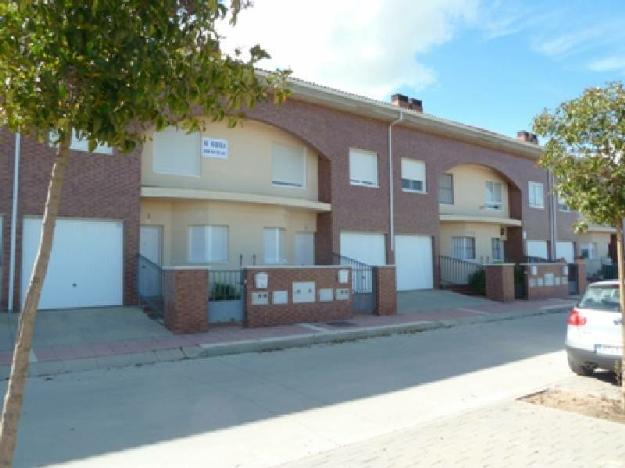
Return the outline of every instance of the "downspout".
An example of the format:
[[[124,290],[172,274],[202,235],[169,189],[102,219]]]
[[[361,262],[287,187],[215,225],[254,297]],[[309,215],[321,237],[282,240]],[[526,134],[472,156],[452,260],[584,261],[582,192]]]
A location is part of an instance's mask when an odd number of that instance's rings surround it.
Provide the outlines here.
[[[12,207],[11,218],[10,247],[9,285],[8,290],[8,310],[11,314],[14,310],[14,293],[15,271],[16,243],[17,212],[18,204],[19,174],[19,167],[21,143],[21,135],[18,131],[15,136],[14,172],[13,181]]]
[[[389,124],[388,135],[388,139],[389,183],[389,209],[390,231],[390,248],[391,252],[394,252],[395,243],[394,236],[394,184],[393,163],[392,140],[392,127],[403,120],[403,111],[400,110],[399,118],[393,121]]]
[[[551,246],[550,251],[550,255],[552,260],[556,260],[557,250],[556,252],[557,234],[557,195],[555,188],[555,180],[552,172],[548,170],[548,179],[551,203],[550,216],[550,242]]]

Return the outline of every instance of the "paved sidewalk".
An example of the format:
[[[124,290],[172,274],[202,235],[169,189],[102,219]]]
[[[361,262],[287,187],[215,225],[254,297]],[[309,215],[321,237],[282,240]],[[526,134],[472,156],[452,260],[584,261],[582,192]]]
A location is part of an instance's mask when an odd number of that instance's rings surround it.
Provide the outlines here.
[[[343,447],[279,466],[304,468],[341,467],[429,467],[433,466],[476,467],[527,467],[625,467],[625,425],[522,402],[514,401],[469,412]]]
[[[205,333],[186,335],[173,335],[156,323],[148,320],[148,336],[141,337],[136,330],[136,309],[134,320],[123,322],[133,324],[133,332],[126,336],[103,329],[101,335],[90,334],[81,342],[70,336],[63,342],[56,340],[36,339],[31,359],[30,375],[46,375],[100,368],[120,367],[210,356],[264,351],[318,344],[362,339],[399,333],[410,333],[465,324],[509,319],[564,311],[573,304],[573,300],[557,299],[538,301],[517,301],[505,304],[487,301],[468,307],[405,312],[392,316],[357,315],[345,322],[304,324],[261,328],[243,328],[236,326],[224,326],[216,327]],[[10,345],[0,349],[0,379],[8,377],[11,358]],[[53,321],[54,317],[51,313],[46,319]],[[56,317],[60,327],[64,322]],[[14,331],[14,327],[4,327]]]

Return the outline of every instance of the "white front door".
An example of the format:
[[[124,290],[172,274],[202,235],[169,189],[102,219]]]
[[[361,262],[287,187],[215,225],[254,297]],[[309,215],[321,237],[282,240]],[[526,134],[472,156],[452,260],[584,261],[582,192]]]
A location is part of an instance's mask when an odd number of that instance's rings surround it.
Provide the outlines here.
[[[556,259],[564,258],[567,263],[574,263],[574,246],[573,242],[567,241],[557,241],[556,244]]]
[[[432,245],[431,237],[420,235],[397,235],[395,238],[395,250],[397,290],[405,290],[428,289],[433,288],[433,268]]]
[[[162,261],[162,226],[141,225],[140,230],[140,254],[159,266]]]
[[[123,223],[116,221],[108,221],[66,218],[57,220],[49,264],[39,304],[40,309],[74,308],[81,307],[121,305],[123,301]],[[29,283],[35,259],[38,252],[41,232],[41,217],[27,217],[23,221],[22,248],[21,291],[23,301]]]
[[[384,234],[359,232],[342,231],[340,235],[340,255],[346,257],[350,258],[369,265],[386,265],[386,257],[385,238]]]
[[[545,259],[548,259],[549,257],[547,250],[547,241],[531,240],[527,240],[527,256],[532,257],[537,257]]]
[[[314,233],[304,232],[300,232],[295,234],[295,265],[315,265],[314,252]]]

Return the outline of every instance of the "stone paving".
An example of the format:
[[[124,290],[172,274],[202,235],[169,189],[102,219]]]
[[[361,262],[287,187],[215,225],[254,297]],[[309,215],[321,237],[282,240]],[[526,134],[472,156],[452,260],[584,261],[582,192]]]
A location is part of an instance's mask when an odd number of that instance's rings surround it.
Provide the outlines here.
[[[342,467],[495,467],[503,466],[510,467],[625,467],[625,425],[517,401],[513,401],[458,415],[343,447],[279,466],[305,468]]]

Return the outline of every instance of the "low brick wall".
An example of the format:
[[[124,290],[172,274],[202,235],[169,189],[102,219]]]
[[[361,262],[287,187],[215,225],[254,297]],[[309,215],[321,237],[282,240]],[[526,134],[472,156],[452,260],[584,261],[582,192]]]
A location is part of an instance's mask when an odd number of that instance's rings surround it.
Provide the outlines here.
[[[565,263],[534,263],[530,264],[523,264],[526,274],[526,283],[527,299],[533,299],[556,298],[567,297],[569,293],[568,278],[568,265]]]
[[[379,266],[373,267],[373,275],[375,298],[376,301],[374,314],[378,315],[393,315],[397,313],[396,271],[396,267],[392,264],[387,266]]]
[[[165,326],[173,332],[179,334],[204,332],[208,330],[207,302],[208,298],[208,271],[204,269],[173,267],[169,268],[165,267],[163,271],[163,293]]]
[[[270,326],[306,322],[317,322],[349,319],[352,315],[352,295],[351,268],[344,266],[312,266],[300,267],[263,266],[259,267],[250,267],[245,271],[246,283],[246,325],[250,327]],[[257,278],[266,277],[266,287],[257,287]],[[345,282],[339,281],[339,270],[346,271]]]
[[[515,300],[514,264],[494,264],[485,266],[486,296],[489,299],[502,302],[507,302]]]
[[[584,259],[576,259],[575,262],[577,266],[577,275],[578,291],[580,295],[584,293],[586,289],[587,283],[586,264]]]

